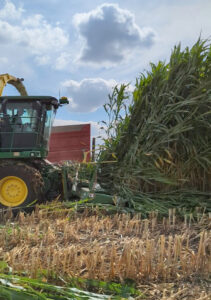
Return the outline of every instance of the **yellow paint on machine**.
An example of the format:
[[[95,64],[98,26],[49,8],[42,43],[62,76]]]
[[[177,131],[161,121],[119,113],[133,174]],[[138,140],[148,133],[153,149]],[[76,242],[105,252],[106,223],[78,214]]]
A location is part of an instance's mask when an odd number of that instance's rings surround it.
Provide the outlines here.
[[[0,203],[6,206],[10,207],[14,207],[22,204],[26,199],[28,195],[28,189],[26,184],[21,178],[14,176],[7,176],[0,180]]]
[[[20,79],[6,73],[7,74],[0,74],[0,96],[2,96],[3,90],[6,85],[9,84],[13,85],[18,91],[22,96],[27,96],[27,92],[24,85],[23,86],[23,82],[22,84],[23,79]]]

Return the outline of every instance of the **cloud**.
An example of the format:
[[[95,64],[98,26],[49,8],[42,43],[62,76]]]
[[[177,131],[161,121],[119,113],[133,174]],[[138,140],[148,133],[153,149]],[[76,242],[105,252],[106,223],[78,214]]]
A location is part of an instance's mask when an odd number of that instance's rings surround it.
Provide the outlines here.
[[[7,57],[0,57],[0,63],[3,64],[7,64],[8,62],[8,61]]]
[[[4,7],[0,10],[0,19],[9,19],[11,20],[20,19],[24,11],[24,9],[22,7],[16,8],[14,4],[8,0],[6,0],[5,3]]]
[[[2,57],[6,52],[10,61],[18,61],[19,57],[22,59],[25,58],[25,60],[33,58],[34,62],[40,65],[48,64],[52,64],[60,53],[65,47],[68,44],[69,40],[68,34],[58,25],[53,25],[47,22],[42,15],[38,14],[27,15],[23,9],[14,5],[11,1],[7,0],[1,10],[0,8],[0,45],[1,43],[0,53]]]
[[[78,81],[70,80],[63,83],[63,87],[65,87],[67,95],[70,101],[69,107],[72,112],[82,112],[87,113],[96,111],[100,107],[106,102],[108,98],[108,94],[112,93],[112,88],[118,83],[114,80],[105,80],[101,78],[90,78],[88,79],[83,79],[82,81]]]
[[[95,9],[87,13],[76,14],[73,20],[74,24],[78,30],[80,35],[84,39],[85,43],[80,58],[81,61],[99,64],[105,63],[117,64],[125,59],[137,49],[148,48],[154,44],[156,37],[154,30],[150,28],[140,28],[135,22],[134,15],[129,11],[121,8],[115,4],[103,4]]]
[[[54,68],[57,70],[63,70],[67,68],[70,69],[70,64],[72,61],[72,56],[71,54],[66,52],[62,52],[57,58],[55,62],[55,64]]]

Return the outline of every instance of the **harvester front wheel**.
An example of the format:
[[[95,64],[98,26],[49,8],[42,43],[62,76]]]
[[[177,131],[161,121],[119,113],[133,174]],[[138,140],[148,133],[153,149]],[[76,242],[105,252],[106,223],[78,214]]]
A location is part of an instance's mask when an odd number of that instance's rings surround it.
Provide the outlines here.
[[[22,162],[6,162],[0,165],[0,203],[3,208],[9,208],[7,207],[22,209],[28,210],[33,204],[40,201],[42,196],[43,184],[42,178],[39,172],[34,168]]]

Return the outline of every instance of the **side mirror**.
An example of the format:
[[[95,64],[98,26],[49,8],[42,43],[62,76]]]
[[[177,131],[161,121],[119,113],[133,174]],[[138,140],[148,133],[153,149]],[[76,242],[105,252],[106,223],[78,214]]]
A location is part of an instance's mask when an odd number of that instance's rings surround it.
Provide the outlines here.
[[[69,104],[69,101],[67,97],[62,97],[59,99],[59,103],[60,105]]]

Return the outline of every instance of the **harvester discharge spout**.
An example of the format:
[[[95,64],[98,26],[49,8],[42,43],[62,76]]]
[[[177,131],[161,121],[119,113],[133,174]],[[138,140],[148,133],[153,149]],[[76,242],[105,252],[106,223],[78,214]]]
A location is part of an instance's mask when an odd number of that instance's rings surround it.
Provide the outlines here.
[[[28,95],[26,90],[25,87],[22,82],[23,82],[23,78],[20,79],[6,73],[7,74],[1,74],[0,77],[0,96],[2,96],[3,91],[6,85],[9,84],[13,85],[17,90],[20,94],[22,96],[26,96]]]

